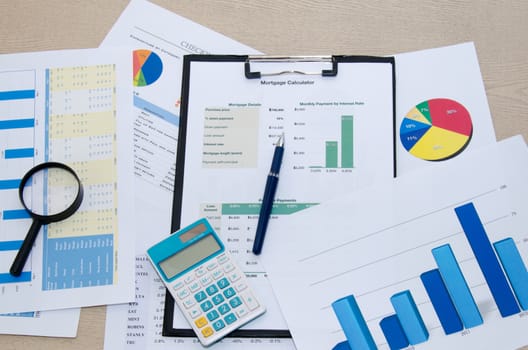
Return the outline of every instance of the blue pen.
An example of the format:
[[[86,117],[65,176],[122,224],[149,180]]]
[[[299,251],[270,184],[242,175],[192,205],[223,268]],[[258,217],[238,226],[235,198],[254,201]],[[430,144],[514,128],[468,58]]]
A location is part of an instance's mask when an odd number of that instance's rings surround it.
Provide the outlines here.
[[[284,133],[279,138],[276,144],[271,167],[267,180],[259,216],[255,238],[252,250],[254,254],[259,255],[261,252],[267,227],[273,204],[275,194],[279,178],[279,173],[283,156],[284,148]]]

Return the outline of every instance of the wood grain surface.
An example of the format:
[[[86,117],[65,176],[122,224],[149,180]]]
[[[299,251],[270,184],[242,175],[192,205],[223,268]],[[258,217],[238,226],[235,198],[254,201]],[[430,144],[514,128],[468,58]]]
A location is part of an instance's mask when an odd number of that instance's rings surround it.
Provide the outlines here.
[[[308,54],[353,54],[386,55],[471,41],[475,42],[498,140],[518,134],[528,137],[528,2],[504,0],[485,1],[435,0],[372,0],[366,1],[352,0],[248,0],[184,1],[155,0],[154,2],[180,15],[210,28],[267,54],[303,55]],[[62,0],[32,1],[0,0],[0,53],[7,53],[76,48],[98,47],[128,2],[123,0],[66,1]],[[0,335],[0,349],[103,349],[105,306],[87,308],[82,309],[78,338],[72,339]]]

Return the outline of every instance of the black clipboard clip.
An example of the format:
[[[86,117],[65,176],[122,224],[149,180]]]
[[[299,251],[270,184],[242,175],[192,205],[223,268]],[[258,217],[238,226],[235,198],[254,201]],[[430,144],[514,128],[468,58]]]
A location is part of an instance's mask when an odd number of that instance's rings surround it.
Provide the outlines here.
[[[328,77],[337,76],[337,59],[333,56],[271,56],[261,55],[259,56],[248,56],[245,62],[245,75],[247,79],[259,79],[265,76],[274,76],[288,74],[313,75],[319,75]],[[324,63],[331,63],[332,67],[331,69],[323,69],[320,71],[310,71],[296,70],[296,69],[273,72],[262,73],[257,71],[251,72],[251,62],[255,63],[259,62],[284,63],[295,63],[299,62],[310,63],[314,62],[315,63],[319,62]]]

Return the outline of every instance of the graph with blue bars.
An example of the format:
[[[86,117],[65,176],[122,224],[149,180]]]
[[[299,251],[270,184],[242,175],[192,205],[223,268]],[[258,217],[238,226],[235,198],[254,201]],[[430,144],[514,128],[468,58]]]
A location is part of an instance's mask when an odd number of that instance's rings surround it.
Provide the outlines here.
[[[503,319],[528,310],[528,271],[516,243],[510,236],[495,242],[491,242],[474,204],[471,202],[454,208],[453,213],[463,230],[465,240],[469,245],[498,311]],[[482,325],[486,322],[476,302],[454,252],[450,244],[443,244],[432,249],[431,254],[437,266],[420,274],[420,280],[445,335],[450,336]],[[390,349],[402,349],[429,341],[429,331],[425,324],[423,317],[415,301],[411,290],[403,290],[391,296],[390,301],[394,312],[382,318],[378,325],[388,345]],[[373,329],[368,326],[355,295],[349,295],[332,302],[332,308],[347,339],[335,345],[334,350],[373,350],[378,348],[372,334]]]
[[[34,139],[35,131],[35,103],[36,95],[35,70],[14,71],[0,72],[0,213],[0,267],[0,284],[6,283],[11,285],[31,281],[31,262],[27,265],[21,276],[16,278],[9,274],[8,269],[23,240],[31,221],[29,215],[23,208],[18,198],[18,188],[23,174],[34,165],[35,145]]]

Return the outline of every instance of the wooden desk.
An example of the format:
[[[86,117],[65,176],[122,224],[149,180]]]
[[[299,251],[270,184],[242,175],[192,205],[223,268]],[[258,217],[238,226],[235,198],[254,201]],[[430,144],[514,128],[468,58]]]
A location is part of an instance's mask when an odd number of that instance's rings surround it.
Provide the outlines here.
[[[475,41],[498,140],[520,133],[528,138],[528,33],[528,2],[503,0],[493,2],[444,0],[433,1],[413,0],[402,1],[296,0],[279,0],[183,1],[155,0],[162,6],[265,53],[297,55],[310,54],[354,54],[385,55],[442,46],[469,41]],[[2,23],[0,27],[0,53],[7,53],[74,48],[97,47],[127,4],[125,0],[67,1],[56,0],[40,1],[28,1],[2,0],[0,4]],[[62,339],[0,335],[0,349],[103,349],[105,306],[82,309],[78,338]]]

